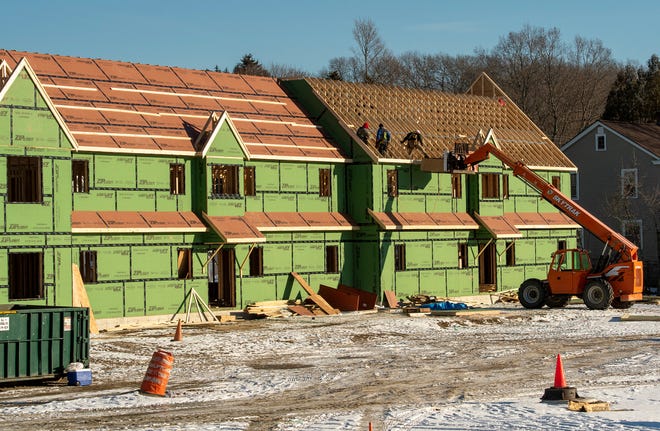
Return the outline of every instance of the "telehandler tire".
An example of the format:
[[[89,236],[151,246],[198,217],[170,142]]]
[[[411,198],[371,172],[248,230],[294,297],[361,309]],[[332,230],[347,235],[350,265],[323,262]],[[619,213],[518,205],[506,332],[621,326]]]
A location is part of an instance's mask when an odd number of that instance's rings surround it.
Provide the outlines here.
[[[592,280],[587,283],[583,292],[582,297],[584,303],[589,309],[600,310],[607,309],[612,303],[614,295],[612,287],[608,281],[600,279]]]
[[[531,309],[537,309],[544,306],[547,295],[547,290],[541,281],[536,279],[528,279],[523,282],[519,288],[518,295],[519,302],[526,308]]]

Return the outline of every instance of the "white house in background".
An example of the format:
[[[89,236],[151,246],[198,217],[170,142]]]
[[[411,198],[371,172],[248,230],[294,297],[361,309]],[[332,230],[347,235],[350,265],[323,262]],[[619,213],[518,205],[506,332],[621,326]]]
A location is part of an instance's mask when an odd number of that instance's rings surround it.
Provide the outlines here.
[[[580,204],[613,228],[618,229],[640,247],[639,255],[645,266],[645,284],[648,290],[659,288],[660,202],[660,119],[655,123],[631,123],[600,120],[593,123],[560,148],[579,169],[572,179],[572,195]],[[604,244],[585,231],[582,241],[583,247],[598,256]]]

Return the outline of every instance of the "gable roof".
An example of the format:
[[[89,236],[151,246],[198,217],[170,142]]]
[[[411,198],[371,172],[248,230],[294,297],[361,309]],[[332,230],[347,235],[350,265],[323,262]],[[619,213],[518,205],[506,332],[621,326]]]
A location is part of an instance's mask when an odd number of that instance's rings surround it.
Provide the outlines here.
[[[355,130],[365,122],[370,123],[371,137],[367,145],[363,146],[374,160],[385,160],[411,163],[424,157],[441,158],[444,151],[453,151],[456,143],[472,144],[483,143],[486,133],[492,128],[503,149],[513,157],[523,161],[531,167],[562,168],[575,169],[574,165],[486,74],[482,74],[465,94],[456,94],[430,90],[424,90],[369,84],[361,84],[310,78],[304,79],[315,93],[339,118],[349,130]],[[380,156],[375,149],[375,130],[380,122],[393,134],[386,156]],[[406,146],[399,143],[407,133],[418,129],[423,137],[423,151],[414,148],[410,153]]]
[[[587,127],[564,145],[561,149],[565,151],[577,142],[584,136],[600,126],[606,127],[618,135],[631,144],[636,146],[653,156],[660,159],[660,124],[656,123],[635,123],[604,120],[598,120]]]
[[[13,51],[0,50],[0,59],[13,68],[24,58],[29,62],[54,106],[61,115],[81,151],[132,152],[161,154],[188,155],[199,154],[206,144],[198,138],[209,118],[214,113],[229,115],[250,158],[346,161],[346,155],[323,131],[321,127],[311,121],[294,101],[287,96],[274,78],[251,76],[115,61]]]

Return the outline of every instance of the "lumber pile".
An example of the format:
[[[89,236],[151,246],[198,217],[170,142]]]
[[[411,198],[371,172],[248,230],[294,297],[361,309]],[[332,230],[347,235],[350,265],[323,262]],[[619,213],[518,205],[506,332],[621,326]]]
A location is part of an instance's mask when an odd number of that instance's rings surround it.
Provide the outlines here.
[[[334,308],[320,295],[313,291],[309,285],[300,275],[295,272],[290,272],[293,277],[309,295],[309,299],[321,309],[325,314],[330,315],[338,314],[341,312]]]
[[[490,293],[491,304],[494,303],[512,303],[519,302],[517,289],[510,290],[494,293]],[[495,301],[492,300],[496,297]]]
[[[581,400],[580,398],[576,400],[569,400],[567,408],[572,411],[587,412],[610,411],[610,403],[604,401],[588,399]]]
[[[248,318],[256,319],[257,318],[274,318],[289,317],[293,315],[313,316],[326,314],[314,304],[303,304],[299,301],[287,300],[276,300],[274,301],[262,301],[249,304],[244,310]]]

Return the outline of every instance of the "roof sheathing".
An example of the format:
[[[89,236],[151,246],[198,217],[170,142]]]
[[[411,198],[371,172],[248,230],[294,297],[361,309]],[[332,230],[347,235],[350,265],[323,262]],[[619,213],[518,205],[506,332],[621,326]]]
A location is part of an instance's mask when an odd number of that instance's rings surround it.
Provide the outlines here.
[[[252,159],[271,158],[313,161],[347,161],[346,156],[300,109],[284,92],[273,78],[245,76],[216,72],[74,57],[0,50],[0,61],[5,60],[12,69],[23,58],[27,58],[56,109],[60,111],[68,128],[79,143],[81,151],[108,151],[156,154],[196,155],[202,150],[194,145],[207,120],[214,112],[231,114],[232,118],[255,125],[243,139]],[[279,142],[276,151],[269,151],[268,146],[271,141]]]
[[[414,162],[424,157],[440,158],[445,150],[452,151],[456,143],[472,144],[478,134],[493,129],[506,152],[532,166],[537,167],[575,169],[574,165],[502,91],[483,73],[467,94],[453,94],[436,91],[368,84],[360,84],[309,78],[305,79],[312,89],[349,129],[354,130],[367,121],[370,125],[371,138],[368,144],[370,150],[375,152],[375,134],[378,123],[382,123],[393,135],[385,159]],[[410,151],[400,142],[407,133],[419,129],[424,139],[423,152],[418,147]]]

